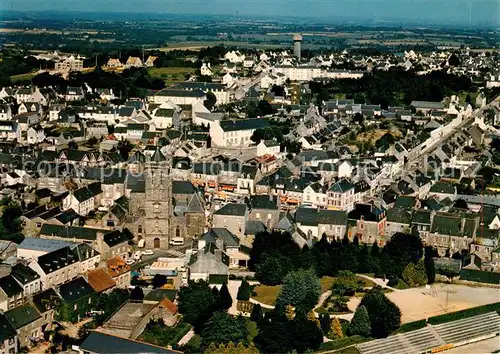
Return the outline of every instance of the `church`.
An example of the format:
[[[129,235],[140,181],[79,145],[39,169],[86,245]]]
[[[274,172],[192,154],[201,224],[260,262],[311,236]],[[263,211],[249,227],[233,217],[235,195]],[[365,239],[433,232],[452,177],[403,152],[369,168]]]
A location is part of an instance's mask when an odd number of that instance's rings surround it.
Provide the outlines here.
[[[191,239],[201,236],[205,231],[205,211],[203,199],[195,189],[186,199],[174,198],[172,188],[173,182],[171,176],[171,163],[158,148],[150,158],[145,161],[144,182],[144,189],[131,192],[131,215],[128,225],[134,235],[135,241],[145,240],[145,247],[149,249],[168,249],[173,240],[187,242]]]

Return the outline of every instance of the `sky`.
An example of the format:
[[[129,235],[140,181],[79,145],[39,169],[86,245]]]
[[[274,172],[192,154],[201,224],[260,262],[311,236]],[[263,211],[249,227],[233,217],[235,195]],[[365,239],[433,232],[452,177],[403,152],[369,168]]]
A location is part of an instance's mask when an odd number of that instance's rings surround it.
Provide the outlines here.
[[[215,15],[258,15],[267,17],[294,16],[305,18],[314,18],[331,19],[332,23],[339,20],[363,23],[392,22],[419,24],[450,24],[467,26],[488,25],[500,25],[500,0],[308,0],[154,0],[0,0],[0,15],[2,10],[21,11],[59,11],[148,13]]]

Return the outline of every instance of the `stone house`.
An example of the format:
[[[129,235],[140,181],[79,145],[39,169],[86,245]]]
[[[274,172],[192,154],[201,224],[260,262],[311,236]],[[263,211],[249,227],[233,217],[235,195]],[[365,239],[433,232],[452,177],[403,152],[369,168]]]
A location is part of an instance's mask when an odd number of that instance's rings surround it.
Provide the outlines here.
[[[280,201],[279,197],[275,196],[267,195],[254,195],[250,197],[250,211],[248,212],[248,216],[249,220],[258,220],[262,222],[268,229],[273,229],[278,222],[280,217]]]
[[[19,344],[22,347],[29,347],[34,343],[32,342],[43,338],[43,328],[47,323],[35,307],[30,304],[24,304],[8,311],[4,314],[7,320],[17,333]]]
[[[2,330],[0,333],[0,347],[4,353],[18,353],[18,348],[19,348],[17,332],[12,326],[7,319],[4,314],[0,314],[0,327]]]
[[[61,302],[61,298],[52,287],[42,292],[35,294],[32,299],[32,303],[36,308],[43,318],[46,325],[42,325],[42,331],[50,330],[55,319],[55,310]]]
[[[387,220],[385,232],[386,238],[389,241],[395,233],[408,233],[409,231],[412,217],[412,213],[409,210],[402,208],[395,207],[387,210]]]
[[[112,278],[115,283],[117,288],[127,288],[130,286],[131,276],[131,269],[125,262],[123,258],[117,256],[106,261],[107,272]]]
[[[247,207],[245,204],[229,203],[213,213],[212,226],[215,228],[226,228],[235,235],[240,238],[245,235],[245,222],[249,215]]]
[[[385,245],[386,241],[385,233],[386,223],[386,213],[384,209],[378,208],[371,204],[366,204],[358,203],[348,215],[348,221],[349,225],[348,232],[348,236],[351,240],[357,235],[359,239],[362,243],[372,244],[376,242],[381,246]]]
[[[188,279],[194,281],[202,279],[203,280],[208,281],[211,276],[223,276],[227,277],[229,273],[230,258],[223,250],[219,248],[213,243],[209,242],[201,249],[192,255],[188,264]]]

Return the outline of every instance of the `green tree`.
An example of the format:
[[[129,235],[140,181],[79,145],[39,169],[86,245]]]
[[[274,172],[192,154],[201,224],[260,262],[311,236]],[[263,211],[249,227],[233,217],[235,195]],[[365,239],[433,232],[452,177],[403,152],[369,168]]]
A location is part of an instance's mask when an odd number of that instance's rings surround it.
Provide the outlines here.
[[[131,292],[130,297],[131,300],[140,301],[142,301],[144,297],[144,293],[141,287],[140,286],[136,286]]]
[[[251,287],[248,282],[244,279],[243,279],[241,284],[238,290],[237,296],[237,300],[246,301],[248,301],[250,297],[251,293]]]
[[[410,262],[416,264],[423,256],[423,245],[419,236],[400,233],[396,233],[387,243],[382,250],[381,261],[381,267],[385,274],[393,274],[397,276],[401,276],[404,269]]]
[[[439,257],[439,255],[437,249],[431,246],[426,246],[424,249],[424,254],[425,254],[424,258],[426,270],[426,274],[428,279],[428,283],[430,284],[434,283],[436,271],[435,270],[434,257]]]
[[[20,231],[21,227],[20,218],[22,214],[21,208],[16,204],[11,204],[5,208],[4,208],[2,216],[2,224],[4,228],[11,232],[15,232]]]
[[[252,311],[250,315],[250,320],[255,322],[257,323],[261,322],[260,321],[263,317],[263,312],[262,308],[260,304],[255,304],[252,309]]]
[[[232,305],[232,298],[229,292],[226,281],[224,282],[219,292],[219,299],[218,303],[220,308],[224,310],[225,310],[229,309]]]
[[[373,337],[378,338],[384,338],[399,327],[401,323],[401,311],[397,306],[384,295],[383,290],[380,286],[375,286],[365,295],[361,301],[360,306],[365,306],[368,312]]]
[[[291,305],[295,307],[297,313],[307,314],[316,304],[318,300],[321,288],[319,280],[313,269],[303,270],[305,269],[301,269],[288,273],[285,277],[276,303],[277,309],[285,309],[287,305]]]
[[[224,312],[215,312],[205,325],[202,332],[202,345],[205,347],[213,343],[217,345],[222,344],[227,344],[230,342],[237,343],[242,342],[247,345],[248,341],[248,332],[244,318],[240,316],[238,317],[234,317]]]
[[[412,287],[421,286],[426,284],[428,282],[424,260],[422,259],[418,261],[416,267],[413,263],[409,263],[404,270],[402,274],[403,278],[406,283]]]
[[[266,285],[276,285],[281,283],[291,267],[290,260],[286,257],[280,254],[273,253],[272,255],[265,257],[264,261],[257,266],[256,277],[262,283]]]
[[[208,283],[201,280],[197,282],[190,281],[187,287],[182,287],[179,293],[179,303],[178,305],[179,311],[183,316],[184,321],[192,324],[198,332],[211,316],[215,309],[216,303],[216,296],[212,291]]]
[[[204,102],[204,106],[211,111],[213,109],[217,102],[217,99],[213,92],[210,92],[210,91],[206,93],[206,99]]]
[[[371,327],[368,312],[365,306],[359,306],[356,311],[348,327],[347,332],[349,336],[358,335],[365,337],[370,336],[371,332]]]

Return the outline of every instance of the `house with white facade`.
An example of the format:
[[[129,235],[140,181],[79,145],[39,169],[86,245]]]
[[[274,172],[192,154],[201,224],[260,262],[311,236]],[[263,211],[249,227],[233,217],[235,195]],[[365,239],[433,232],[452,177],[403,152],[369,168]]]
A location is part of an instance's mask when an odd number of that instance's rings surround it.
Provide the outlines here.
[[[215,121],[210,127],[210,136],[214,145],[222,147],[244,147],[249,146],[252,142],[250,139],[256,129],[267,127],[269,125],[266,120],[258,118],[253,119],[235,120],[229,120]]]
[[[200,69],[200,74],[203,76],[212,76],[213,74],[210,63],[203,63]]]
[[[213,93],[216,98],[216,105],[229,103],[230,96],[229,91],[225,85],[217,83],[193,82],[182,82],[174,85],[172,89],[178,89],[190,91],[200,91],[206,94],[209,92]]]
[[[328,198],[328,206],[336,209],[348,211],[348,212],[354,209],[354,197],[355,185],[351,183],[345,179],[343,179],[331,185],[327,192]]]
[[[154,103],[159,104],[166,103],[170,101],[175,104],[180,105],[193,105],[199,102],[203,103],[206,99],[206,94],[199,90],[166,89],[163,89],[154,95],[147,98]]]
[[[37,144],[43,142],[45,139],[45,134],[44,130],[40,125],[36,125],[29,128],[27,132],[27,140],[28,144]]]
[[[85,216],[91,211],[95,209],[100,206],[100,202],[102,197],[102,192],[101,185],[98,181],[89,185],[70,192],[63,200],[63,209],[65,210],[72,209],[80,215]]]

